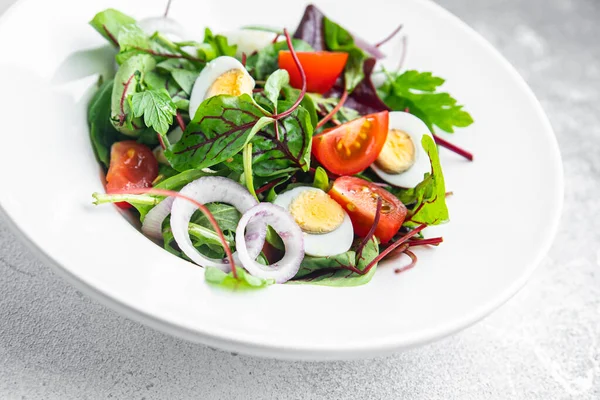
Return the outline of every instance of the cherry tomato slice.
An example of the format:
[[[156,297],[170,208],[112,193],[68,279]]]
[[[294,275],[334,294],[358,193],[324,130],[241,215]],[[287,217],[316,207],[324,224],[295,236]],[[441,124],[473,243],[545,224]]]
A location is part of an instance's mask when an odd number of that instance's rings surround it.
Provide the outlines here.
[[[361,237],[365,237],[373,225],[376,213],[378,197],[382,199],[382,205],[379,222],[375,231],[375,236],[379,238],[382,243],[388,242],[398,231],[402,225],[406,216],[407,210],[403,203],[395,196],[379,186],[365,180],[359,178],[347,176],[343,176],[335,180],[334,184],[328,194],[346,210],[352,222],[355,234]]]
[[[371,114],[327,130],[313,138],[312,147],[312,153],[326,169],[338,175],[353,175],[369,167],[376,159],[384,146],[388,132],[388,110],[374,114]]]
[[[296,53],[306,75],[308,92],[315,92],[323,94],[331,89],[342,72],[348,58],[348,53],[343,52],[339,52],[317,51],[319,52],[298,52]],[[297,88],[302,88],[302,78],[290,51],[280,51],[278,58],[279,68],[287,70],[290,76],[290,85]]]
[[[105,179],[107,180],[106,189],[107,193],[113,193],[129,189],[150,187],[158,175],[158,162],[150,149],[145,145],[132,141],[123,141],[112,144],[109,169]],[[131,206],[127,203],[116,203],[120,208],[127,208]]]

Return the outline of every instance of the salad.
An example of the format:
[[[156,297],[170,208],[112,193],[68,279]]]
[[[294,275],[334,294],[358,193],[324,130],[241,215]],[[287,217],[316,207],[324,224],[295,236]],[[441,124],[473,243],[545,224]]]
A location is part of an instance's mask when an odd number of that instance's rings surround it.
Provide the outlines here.
[[[382,45],[396,38],[401,26],[380,43],[371,45],[309,5],[295,31],[254,26],[217,34],[206,28],[203,41],[192,40],[181,25],[166,16],[138,21],[112,8],[98,13],[90,23],[116,50],[116,72],[114,77],[100,77],[99,86],[89,104],[88,117],[92,147],[106,172],[106,193],[93,193],[95,204],[113,203],[140,216],[142,232],[169,252],[205,268],[206,281],[219,286],[258,288],[276,283],[351,286],[369,283],[380,261],[392,254],[405,253],[411,262],[395,271],[399,273],[413,267],[418,259],[413,249],[422,246],[438,246],[442,237],[425,238],[422,229],[449,221],[444,180],[437,149],[442,146],[472,161],[472,155],[435,135],[436,128],[448,132],[470,125],[474,120],[453,97],[439,89],[445,81],[429,72],[386,67]]]

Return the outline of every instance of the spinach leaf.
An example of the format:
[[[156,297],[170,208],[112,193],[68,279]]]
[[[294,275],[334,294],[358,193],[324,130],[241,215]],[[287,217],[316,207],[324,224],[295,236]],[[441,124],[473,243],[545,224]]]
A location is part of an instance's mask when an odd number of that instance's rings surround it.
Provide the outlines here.
[[[410,112],[423,120],[432,132],[434,125],[447,132],[454,133],[454,127],[466,127],[473,123],[473,119],[469,113],[463,110],[463,106],[458,104],[456,99],[444,92],[438,92],[439,87],[444,83],[444,79],[435,76],[428,72],[421,72],[410,70],[400,74],[388,74],[388,79],[378,92],[383,100],[391,109],[404,111],[407,107]]]
[[[436,146],[434,141],[428,136],[423,136],[422,141],[422,145],[429,157],[431,162],[432,174],[426,174],[425,179],[414,188],[406,190],[398,189],[390,189],[404,204],[410,205],[407,217],[403,225],[411,227],[422,224],[435,225],[447,222],[449,218],[449,215],[445,200],[445,184]]]
[[[254,78],[258,80],[264,80],[275,71],[278,69],[278,57],[279,51],[285,50],[289,50],[287,42],[283,41],[271,44],[258,51],[256,54],[251,55],[247,58],[246,67],[251,73]],[[307,43],[302,40],[296,39],[292,39],[292,44],[296,52],[297,51],[313,51],[313,48]]]
[[[165,155],[169,162],[176,170],[183,171],[190,169],[200,169],[212,166],[230,159],[241,151],[248,139],[256,123],[263,115],[262,110],[254,103],[249,95],[245,94],[238,97],[223,95],[212,97],[204,101],[197,110],[195,117],[187,127],[180,141],[167,149]]]
[[[273,107],[271,110],[277,110],[277,102],[283,87],[289,84],[289,74],[286,70],[278,69],[270,75],[265,84],[264,90],[264,94],[271,103]]]
[[[114,45],[119,47],[118,38],[122,28],[126,25],[133,24],[137,21],[135,19],[116,10],[111,8],[109,8],[95,15],[93,19],[90,21],[90,25],[106,39]]]
[[[271,279],[265,279],[256,277],[251,275],[242,268],[237,268],[238,279],[234,278],[232,272],[226,273],[217,268],[209,267],[205,269],[205,280],[210,284],[229,289],[256,289],[263,288],[275,283],[275,281]]]
[[[327,286],[346,287],[363,285],[369,282],[375,274],[376,266],[372,267],[366,275],[360,275],[346,269],[340,268],[340,265],[347,265],[356,267],[360,270],[364,270],[369,263],[378,256],[379,252],[378,244],[376,240],[372,238],[363,249],[361,257],[357,257],[354,249],[339,255],[328,257],[317,257],[305,256],[298,273],[288,284],[313,284]]]
[[[330,187],[330,184],[328,176],[326,172],[323,168],[319,166],[316,169],[313,183],[313,187],[318,188],[326,192],[328,192]]]
[[[152,128],[157,132],[164,136],[168,131],[170,126],[173,122],[173,118],[176,114],[177,109],[166,89],[155,90],[152,89],[141,92],[132,94],[128,99],[129,100],[131,109],[135,118],[143,117],[144,123],[147,127]]]
[[[88,107],[88,121],[90,129],[90,138],[96,155],[99,161],[108,167],[110,160],[110,149],[113,143],[125,139],[113,126],[110,119],[111,99],[114,81],[109,79],[101,85],[91,100]]]

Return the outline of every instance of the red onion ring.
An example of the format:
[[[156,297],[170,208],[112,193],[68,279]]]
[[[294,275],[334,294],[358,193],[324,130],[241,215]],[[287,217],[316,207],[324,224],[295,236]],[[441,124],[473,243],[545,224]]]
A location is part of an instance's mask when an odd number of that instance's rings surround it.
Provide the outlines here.
[[[243,214],[236,230],[236,245],[238,256],[244,268],[253,276],[268,279],[274,279],[276,283],[284,283],[295,276],[304,257],[304,244],[303,233],[290,214],[285,209],[270,203],[260,203]],[[280,261],[266,266],[256,262],[250,250],[260,242],[261,246],[265,241],[255,237],[250,231],[250,225],[258,222],[264,227],[270,225],[280,236],[285,246],[285,255]]]
[[[246,189],[238,183],[230,179],[222,177],[201,177],[182,188],[180,193],[191,198],[203,204],[218,202],[230,204],[243,214],[259,203]],[[176,242],[185,255],[197,264],[204,267],[210,266],[218,268],[226,272],[231,271],[228,259],[212,259],[201,254],[193,245],[188,232],[188,225],[193,214],[197,209],[191,202],[178,198],[173,203],[171,210],[171,228]],[[257,258],[262,249],[266,235],[266,226],[261,220],[248,225],[248,230],[246,234],[246,239],[252,246],[244,247],[245,255],[253,261]],[[240,260],[236,251],[233,255],[236,264]]]
[[[142,233],[152,238],[158,239],[162,239],[162,225],[164,220],[171,212],[172,205],[175,199],[172,197],[167,197],[148,212],[145,217],[141,227]]]

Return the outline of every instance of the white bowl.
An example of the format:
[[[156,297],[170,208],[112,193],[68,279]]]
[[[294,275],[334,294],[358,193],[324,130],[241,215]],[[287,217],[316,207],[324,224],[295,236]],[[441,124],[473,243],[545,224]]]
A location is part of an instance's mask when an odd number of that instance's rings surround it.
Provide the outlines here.
[[[456,133],[451,139],[475,152],[473,164],[441,149],[448,187],[455,195],[449,198],[452,223],[437,229],[446,241],[439,248],[418,250],[419,262],[416,268],[400,275],[394,274],[394,264],[407,262],[399,259],[381,265],[371,284],[355,288],[279,285],[255,292],[225,292],[206,285],[201,268],[173,256],[144,237],[112,206],[93,207],[91,193],[102,190],[101,173],[90,146],[85,109],[98,74],[106,74],[113,68],[112,51],[87,23],[95,13],[111,5],[138,18],[161,15],[166,1],[60,1],[23,0],[9,10],[0,22],[0,79],[3,90],[0,171],[2,178],[0,205],[13,226],[36,253],[79,289],[127,316],[174,335],[229,350],[272,357],[307,359],[335,359],[371,356],[425,343],[460,330],[480,319],[511,297],[525,282],[547,250],[555,232],[562,202],[563,186],[560,156],[550,125],[537,100],[519,75],[486,41],[452,15],[430,2],[409,0],[391,3],[381,0],[371,0],[366,9],[364,2],[319,1],[318,5],[331,17],[371,41],[379,40],[402,21],[409,36],[410,68],[430,70],[448,80],[443,88],[460,100],[474,116],[475,124]],[[204,23],[219,31],[249,24],[284,25],[294,30],[305,5],[274,0],[214,2],[174,1],[170,15],[192,31],[201,31]]]

